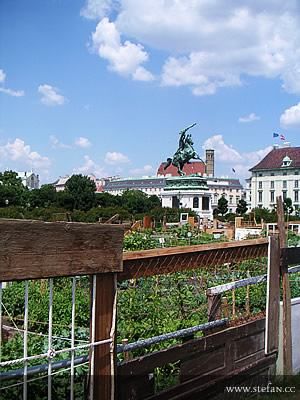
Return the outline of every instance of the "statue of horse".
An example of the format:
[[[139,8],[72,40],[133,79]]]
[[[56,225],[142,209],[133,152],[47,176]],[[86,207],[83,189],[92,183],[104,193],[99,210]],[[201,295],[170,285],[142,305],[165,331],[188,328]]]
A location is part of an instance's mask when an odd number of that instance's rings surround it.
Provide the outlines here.
[[[184,176],[186,174],[182,171],[184,164],[190,163],[190,159],[198,159],[202,161],[205,166],[205,163],[194,149],[193,146],[194,143],[190,134],[185,137],[185,132],[196,124],[194,124],[181,131],[180,134],[179,147],[175,153],[172,158],[167,158],[167,161],[164,167],[164,170],[170,166],[171,164],[177,167],[180,176]]]

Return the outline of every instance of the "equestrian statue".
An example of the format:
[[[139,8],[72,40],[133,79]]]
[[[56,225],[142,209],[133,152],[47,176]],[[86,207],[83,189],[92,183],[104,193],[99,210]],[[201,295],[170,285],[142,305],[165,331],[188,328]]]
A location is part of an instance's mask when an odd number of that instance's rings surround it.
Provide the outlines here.
[[[196,125],[196,122],[179,132],[180,137],[179,142],[179,146],[172,158],[167,158],[167,161],[164,167],[164,170],[168,168],[171,164],[177,167],[179,176],[183,176],[186,174],[182,171],[184,164],[190,163],[190,159],[196,159],[200,160],[205,164],[205,163],[200,157],[193,147],[194,142],[193,142],[191,134],[185,134],[189,129]]]

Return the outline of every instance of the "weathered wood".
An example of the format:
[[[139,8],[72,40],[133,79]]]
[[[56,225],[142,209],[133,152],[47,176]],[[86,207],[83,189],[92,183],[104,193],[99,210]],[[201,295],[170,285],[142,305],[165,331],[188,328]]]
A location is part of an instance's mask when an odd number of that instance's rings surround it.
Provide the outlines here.
[[[229,343],[239,339],[241,337],[249,337],[259,331],[263,335],[265,323],[265,318],[260,318],[258,319],[236,327],[232,327],[220,332],[219,332],[181,344],[137,358],[122,363],[118,365],[118,376],[120,380],[127,379],[135,375],[143,374],[151,372],[155,368],[171,362],[192,358],[197,354],[199,355],[204,352],[209,352],[220,347],[225,343]],[[248,342],[248,349],[251,350]]]
[[[208,322],[221,319],[222,314],[221,301],[221,294],[214,294],[212,295],[207,295],[207,308],[208,318]]]
[[[283,320],[282,324],[283,332],[283,370],[285,375],[291,375],[292,371],[292,350],[291,327],[291,301],[289,279],[287,268],[287,264],[285,264],[282,259],[281,266],[281,272],[283,292]],[[282,249],[286,248],[286,236],[285,231],[284,212],[283,205],[281,197],[277,197],[276,200],[277,202],[278,226],[280,242],[280,246]]]
[[[210,375],[205,375],[194,378],[146,398],[143,400],[208,400],[213,398],[230,400],[233,397],[231,392],[228,397],[225,391],[224,392],[225,387],[242,385],[248,387],[253,386],[253,378],[256,376],[264,376],[266,381],[264,385],[267,385],[268,381],[269,370],[275,365],[276,359],[276,355],[270,355],[247,365],[247,366],[233,371],[225,375],[221,373],[214,378]]]
[[[96,314],[95,337],[95,342],[111,338],[110,337],[113,322],[116,325],[116,320],[113,320],[114,304],[116,289],[116,285],[115,274],[111,273],[106,273],[104,274],[97,274],[96,279]],[[95,346],[94,355],[94,400],[111,400],[114,389],[114,374],[111,372],[116,370],[116,353],[114,354],[113,361],[113,369],[111,365],[112,362],[110,350],[110,343]],[[115,342],[115,334],[113,339]]]
[[[117,275],[119,281],[136,278],[156,275],[214,265],[219,265],[225,263],[235,262],[247,259],[267,256],[268,242],[267,238],[233,242],[217,243],[193,246],[153,249],[148,250],[127,252],[123,254],[123,272]]]
[[[276,236],[270,236],[269,239],[268,270],[267,279],[267,291],[266,314],[265,351],[266,354],[278,350],[279,336],[279,318],[280,296],[280,255],[279,238]]]
[[[103,272],[122,271],[122,250],[124,229],[120,226],[64,222],[48,223],[37,221],[16,220],[0,219],[0,281],[7,281],[21,279],[28,279],[91,274]]]
[[[291,265],[296,264],[300,262],[300,247],[291,247],[289,248],[282,248],[281,251],[281,261],[282,265]]]
[[[283,342],[283,375],[292,375],[292,349],[291,326],[291,298],[290,291],[289,278],[287,269],[287,265],[281,263],[281,273],[283,292],[283,315],[282,322],[283,336],[282,334]],[[284,219],[284,214],[283,205],[281,197],[276,198],[277,205],[278,223],[280,246],[280,248],[285,248],[286,246],[285,224]]]
[[[206,390],[215,391],[217,381],[220,385],[216,393],[226,385],[242,382],[249,376],[257,376],[265,370],[267,378],[269,367],[275,365],[276,355],[264,356],[264,335],[265,317],[242,325],[230,328],[220,332],[160,351],[123,363],[118,366],[118,375],[119,383],[118,387],[122,394],[121,400],[128,398],[139,400],[137,394],[145,390],[147,374],[155,368],[181,359],[180,384],[156,394],[146,396],[146,399],[190,399],[207,398],[202,396]]]

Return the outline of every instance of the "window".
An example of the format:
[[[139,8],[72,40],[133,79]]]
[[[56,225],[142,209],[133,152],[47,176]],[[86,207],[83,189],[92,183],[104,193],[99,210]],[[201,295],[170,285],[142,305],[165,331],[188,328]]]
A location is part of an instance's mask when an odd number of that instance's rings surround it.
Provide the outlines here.
[[[274,173],[271,173],[271,176],[274,176]]]
[[[230,196],[229,200],[229,204],[232,204],[233,202],[233,196]]]
[[[274,189],[274,181],[271,181],[270,184],[271,189]]]
[[[258,176],[261,177],[262,177],[262,173],[259,173]]]
[[[239,189],[236,189],[236,192],[239,192]]]
[[[283,188],[287,188],[287,181],[283,181]]]
[[[240,199],[240,197],[238,196],[236,196],[236,203],[238,203]]]
[[[258,202],[262,202],[262,192],[260,192],[262,191],[258,192]]]
[[[209,197],[202,197],[202,210],[209,210]]]
[[[299,173],[299,171],[295,171],[295,175],[298,175]]]
[[[232,192],[232,188],[231,187],[230,192]]]
[[[270,202],[273,203],[274,201],[274,191],[271,191],[270,194]]]
[[[193,208],[199,208],[199,197],[194,197],[193,200]]]
[[[287,191],[283,191],[283,197],[284,199],[287,198]]]
[[[261,189],[262,189],[262,181],[259,181],[258,184],[258,188]]]
[[[299,201],[299,191],[295,191],[294,194],[294,201],[297,202]]]
[[[218,199],[218,195],[216,192],[214,195],[214,202],[217,203]]]
[[[297,180],[295,180],[294,183],[294,187],[296,188],[300,187],[298,185],[299,181]]]
[[[283,176],[286,176],[287,174],[287,172],[283,172]]]

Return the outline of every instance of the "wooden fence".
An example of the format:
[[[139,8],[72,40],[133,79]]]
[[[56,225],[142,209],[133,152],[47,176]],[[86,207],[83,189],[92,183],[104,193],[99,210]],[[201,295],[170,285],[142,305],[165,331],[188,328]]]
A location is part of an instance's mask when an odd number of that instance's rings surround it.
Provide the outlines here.
[[[284,307],[286,316],[284,322],[284,344],[286,372],[289,372],[290,354],[290,321],[287,264],[300,261],[299,249],[286,249],[282,235],[279,243],[278,237],[266,238],[238,242],[218,243],[177,248],[169,248],[122,253],[123,227],[109,225],[70,223],[66,222],[51,223],[11,220],[0,220],[0,281],[6,281],[81,275],[96,275],[95,287],[96,291],[95,306],[96,324],[91,342],[95,342],[111,338],[111,343],[95,346],[93,362],[94,373],[94,399],[198,399],[200,395],[209,396],[216,391],[221,393],[226,385],[244,383],[251,377],[274,372],[278,346],[278,315],[280,290],[279,281],[280,273],[284,284]],[[267,308],[266,317],[260,316],[252,321],[240,324],[226,326],[223,330],[141,357],[116,365],[116,299],[117,281],[187,270],[267,256],[269,260]],[[161,393],[154,393],[152,374],[155,368],[180,359],[180,384]]]

